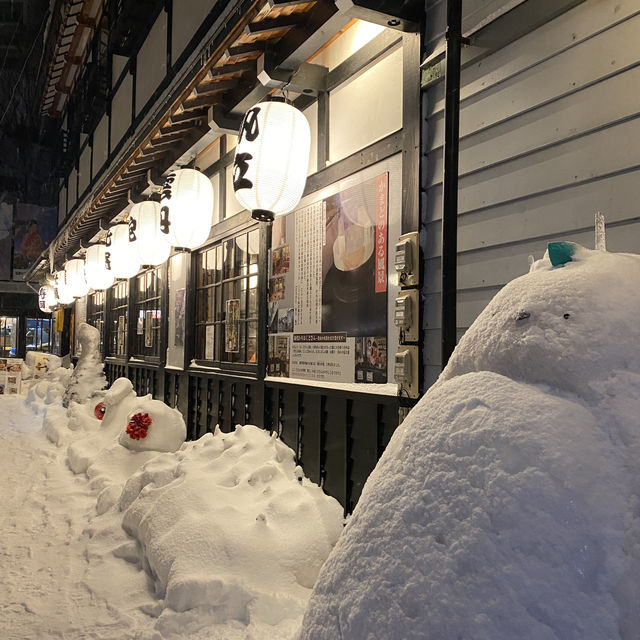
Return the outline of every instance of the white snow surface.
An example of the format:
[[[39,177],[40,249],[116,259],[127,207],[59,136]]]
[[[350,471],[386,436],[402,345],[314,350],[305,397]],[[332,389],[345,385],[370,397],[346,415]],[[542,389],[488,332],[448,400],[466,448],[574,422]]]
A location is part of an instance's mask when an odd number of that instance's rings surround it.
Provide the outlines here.
[[[76,366],[73,370],[63,397],[63,405],[68,407],[70,402],[85,403],[96,394],[96,391],[103,389],[107,383],[103,370],[104,366],[101,360],[101,355],[99,350],[100,334],[98,329],[86,323],[80,323],[77,329],[79,343],[81,347],[81,352]]]
[[[356,509],[318,578],[298,636],[300,640],[430,639],[435,640],[572,640],[637,639],[640,627],[640,297],[640,256],[579,250],[565,266],[552,268],[547,256],[532,265],[531,272],[504,286],[463,337],[444,372],[399,428],[366,484]]]
[[[4,543],[0,556],[0,636],[4,640],[38,640],[46,638],[70,640],[206,640],[266,640],[293,638],[299,625],[317,573],[343,528],[342,507],[306,478],[295,464],[293,452],[274,436],[256,427],[245,426],[230,435],[219,432],[182,445],[176,452],[132,451],[117,443],[131,411],[151,401],[148,397],[137,398],[128,380],[120,379],[106,392],[83,404],[72,402],[67,410],[61,406],[61,391],[56,402],[46,402],[55,383],[46,379],[40,392],[29,397],[0,397],[0,464],[3,470],[3,501],[0,510]],[[94,405],[103,400],[107,408],[102,422],[94,417]]]

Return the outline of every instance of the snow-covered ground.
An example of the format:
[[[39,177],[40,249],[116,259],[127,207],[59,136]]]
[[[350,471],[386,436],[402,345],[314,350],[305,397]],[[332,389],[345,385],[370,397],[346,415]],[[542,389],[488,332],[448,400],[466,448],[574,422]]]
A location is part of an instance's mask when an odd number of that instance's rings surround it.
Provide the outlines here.
[[[343,528],[342,507],[308,480],[295,464],[293,451],[261,429],[245,425],[232,434],[208,434],[196,442],[184,443],[184,425],[180,416],[158,401],[136,397],[128,380],[117,380],[110,390],[82,405],[70,400],[68,410],[50,393],[61,377],[35,384],[27,397],[0,397],[0,459],[3,493],[0,518],[3,541],[0,553],[0,639],[5,640],[35,640],[54,638],[68,640],[255,639],[291,639],[297,631],[317,573]],[[128,436],[134,423],[148,428],[148,438]],[[106,408],[102,422],[95,417],[94,407],[101,400]],[[137,422],[131,416],[148,416]]]

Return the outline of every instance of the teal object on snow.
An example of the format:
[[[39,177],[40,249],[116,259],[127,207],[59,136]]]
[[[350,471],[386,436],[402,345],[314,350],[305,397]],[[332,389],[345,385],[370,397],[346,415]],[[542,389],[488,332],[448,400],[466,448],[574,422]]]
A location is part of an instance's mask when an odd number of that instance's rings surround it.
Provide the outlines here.
[[[572,257],[580,246],[575,243],[571,242],[552,242],[548,244],[548,253],[552,266],[560,266],[572,261]]]

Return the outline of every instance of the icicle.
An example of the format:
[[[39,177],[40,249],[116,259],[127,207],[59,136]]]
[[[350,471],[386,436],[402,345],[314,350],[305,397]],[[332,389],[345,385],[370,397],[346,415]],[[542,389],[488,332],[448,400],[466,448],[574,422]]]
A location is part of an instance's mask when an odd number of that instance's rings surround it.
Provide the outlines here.
[[[595,249],[601,251],[606,251],[606,241],[605,220],[604,216],[599,210],[595,215]]]

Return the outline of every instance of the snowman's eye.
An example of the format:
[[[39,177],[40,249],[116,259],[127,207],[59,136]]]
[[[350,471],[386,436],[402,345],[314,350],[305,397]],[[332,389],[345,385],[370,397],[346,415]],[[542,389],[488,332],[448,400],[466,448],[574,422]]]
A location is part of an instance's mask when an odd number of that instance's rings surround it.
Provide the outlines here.
[[[568,313],[566,313],[563,315],[564,319],[568,319],[570,316],[570,314]]]

